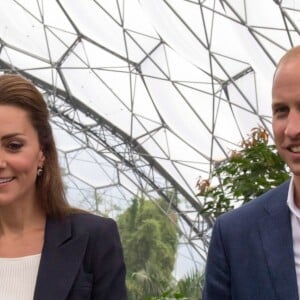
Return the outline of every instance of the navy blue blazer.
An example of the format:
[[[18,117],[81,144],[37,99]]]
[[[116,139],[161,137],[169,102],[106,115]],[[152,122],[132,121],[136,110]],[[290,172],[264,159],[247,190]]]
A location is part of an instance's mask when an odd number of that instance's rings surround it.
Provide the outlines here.
[[[203,292],[203,300],[299,300],[293,250],[291,226],[289,209],[286,205],[289,181],[272,190],[243,206],[219,217],[216,222],[213,231],[208,254],[206,268],[205,286]]]
[[[62,220],[48,218],[46,224],[45,237],[37,279],[34,297],[34,300],[121,300],[126,299],[125,276],[125,268],[122,249],[116,224],[112,219],[104,218],[90,214],[74,214]]]

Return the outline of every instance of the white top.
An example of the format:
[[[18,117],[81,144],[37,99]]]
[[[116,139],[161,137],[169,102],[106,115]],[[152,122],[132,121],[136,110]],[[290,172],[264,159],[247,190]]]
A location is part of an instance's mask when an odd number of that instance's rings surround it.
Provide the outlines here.
[[[297,278],[298,294],[300,297],[300,210],[295,204],[294,199],[293,178],[292,178],[290,182],[287,200],[287,205],[288,205],[291,212],[291,227],[292,231],[293,245],[294,257],[296,274]]]
[[[42,254],[32,255],[23,257],[11,258],[0,258],[0,299],[7,300],[31,300],[33,299],[37,276],[41,255]]]

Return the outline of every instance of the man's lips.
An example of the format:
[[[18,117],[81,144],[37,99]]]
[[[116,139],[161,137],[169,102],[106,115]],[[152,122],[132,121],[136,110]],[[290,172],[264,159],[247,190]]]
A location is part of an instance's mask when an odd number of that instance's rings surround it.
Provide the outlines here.
[[[300,152],[300,146],[293,146],[288,148],[291,152],[298,153]]]

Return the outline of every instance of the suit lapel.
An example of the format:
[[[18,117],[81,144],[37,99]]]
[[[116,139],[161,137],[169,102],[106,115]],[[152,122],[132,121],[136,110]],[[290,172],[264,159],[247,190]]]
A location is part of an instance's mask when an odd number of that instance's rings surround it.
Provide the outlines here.
[[[296,276],[294,258],[292,236],[289,210],[286,203],[287,195],[287,187],[281,188],[274,198],[270,200],[266,208],[268,212],[268,216],[261,220],[260,225],[260,230],[263,247],[269,270],[270,276],[279,299],[286,300],[284,299],[294,300],[298,299],[297,281]]]
[[[88,235],[72,236],[71,225],[71,221],[69,217],[61,221],[48,218],[47,221],[45,233],[45,239],[37,280],[34,298],[34,300],[49,300],[58,299],[62,300],[66,299],[82,263],[88,239]]]

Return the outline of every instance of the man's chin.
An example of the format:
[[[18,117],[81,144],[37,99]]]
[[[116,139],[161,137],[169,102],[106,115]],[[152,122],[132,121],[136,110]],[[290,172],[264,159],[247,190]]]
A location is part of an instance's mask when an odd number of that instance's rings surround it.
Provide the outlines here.
[[[299,177],[300,179],[300,167],[296,168],[295,167],[293,168],[290,167],[289,170],[293,175],[295,177]]]

